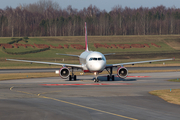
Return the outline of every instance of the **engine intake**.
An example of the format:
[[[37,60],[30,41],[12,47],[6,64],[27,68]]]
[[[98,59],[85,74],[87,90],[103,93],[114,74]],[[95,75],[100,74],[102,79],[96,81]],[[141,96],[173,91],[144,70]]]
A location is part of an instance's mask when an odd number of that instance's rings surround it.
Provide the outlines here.
[[[64,67],[60,69],[59,72],[60,77],[64,79],[68,78],[70,74],[70,70],[68,68]]]
[[[120,67],[117,71],[117,73],[118,77],[122,78],[126,78],[128,74],[128,70],[124,67]]]

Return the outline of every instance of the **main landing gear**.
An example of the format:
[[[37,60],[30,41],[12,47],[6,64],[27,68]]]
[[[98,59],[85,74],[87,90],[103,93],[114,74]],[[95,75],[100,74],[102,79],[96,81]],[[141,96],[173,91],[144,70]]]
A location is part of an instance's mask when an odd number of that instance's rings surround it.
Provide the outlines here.
[[[113,82],[115,79],[113,74],[112,76],[112,68],[111,66],[110,70],[106,69],[108,71],[109,75],[107,75],[107,81],[110,81],[110,78]]]
[[[72,67],[72,75],[69,75],[69,81],[71,81],[73,79],[75,82],[77,79],[76,75],[74,75],[73,70],[73,69]]]

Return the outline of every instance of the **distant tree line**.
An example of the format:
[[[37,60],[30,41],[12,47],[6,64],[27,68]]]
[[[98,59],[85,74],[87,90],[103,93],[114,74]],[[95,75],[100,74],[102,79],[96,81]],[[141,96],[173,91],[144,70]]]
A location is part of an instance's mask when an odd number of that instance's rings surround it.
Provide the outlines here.
[[[175,7],[167,8],[163,5],[151,8],[142,7],[138,8],[129,8],[127,7],[123,8],[120,6],[116,6],[109,12],[99,9],[95,6],[90,5],[90,6],[81,10],[73,9],[70,5],[65,9],[61,9],[57,3],[50,0],[40,0],[37,2],[32,4],[28,4],[20,5],[14,9],[10,7],[6,7],[5,9],[0,9],[0,37],[10,37],[33,36],[79,36],[84,35],[84,22],[87,21],[88,35],[151,35],[174,34],[180,34],[180,9]]]

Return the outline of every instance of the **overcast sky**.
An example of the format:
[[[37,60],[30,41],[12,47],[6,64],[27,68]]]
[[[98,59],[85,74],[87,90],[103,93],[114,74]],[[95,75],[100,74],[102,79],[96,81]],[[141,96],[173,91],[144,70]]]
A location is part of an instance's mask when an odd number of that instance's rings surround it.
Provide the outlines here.
[[[58,5],[63,9],[70,5],[73,7],[71,8],[77,8],[79,10],[84,8],[85,7],[87,8],[90,4],[94,5],[100,9],[100,10],[104,10],[105,9],[108,13],[114,6],[118,5],[122,6],[124,8],[126,6],[132,8],[137,8],[141,6],[144,7],[150,7],[148,8],[155,7],[161,5],[163,5],[167,7],[171,7],[175,6],[176,8],[180,8],[180,0],[51,0],[60,4]],[[34,3],[40,0],[2,0],[0,4],[0,9],[4,9],[7,6],[14,8],[15,8],[20,4],[25,4]]]

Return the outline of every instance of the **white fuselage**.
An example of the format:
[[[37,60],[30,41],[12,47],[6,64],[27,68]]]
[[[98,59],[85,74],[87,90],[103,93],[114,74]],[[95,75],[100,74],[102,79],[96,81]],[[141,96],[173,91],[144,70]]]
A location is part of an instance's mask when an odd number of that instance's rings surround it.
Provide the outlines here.
[[[83,66],[83,71],[86,72],[98,72],[98,73],[103,71],[106,66],[106,59],[104,55],[102,53],[93,51],[86,51],[82,53],[79,57],[80,64]]]

